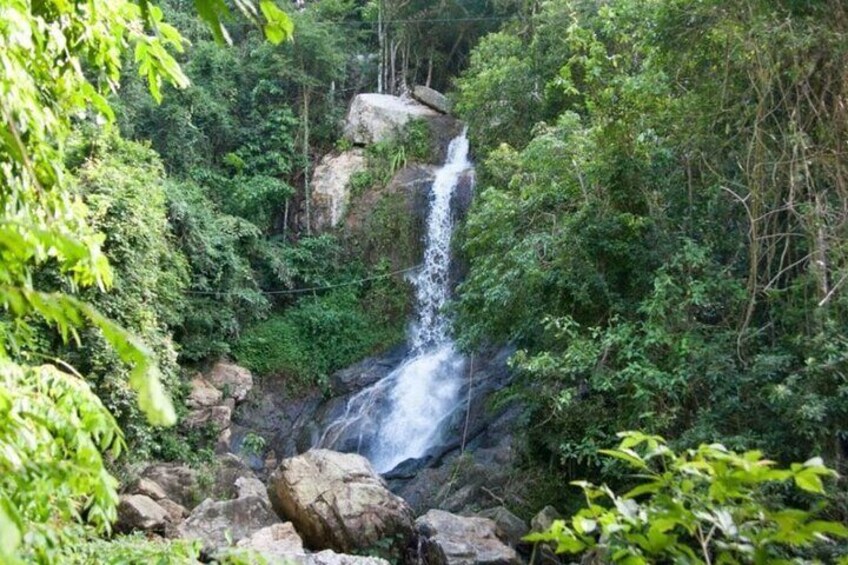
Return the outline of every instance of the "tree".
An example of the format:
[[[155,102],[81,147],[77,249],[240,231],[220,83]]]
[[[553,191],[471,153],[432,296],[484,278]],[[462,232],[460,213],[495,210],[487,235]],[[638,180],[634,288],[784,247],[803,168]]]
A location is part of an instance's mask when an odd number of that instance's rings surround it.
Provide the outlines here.
[[[92,0],[84,2],[5,0],[0,7],[0,65],[4,70],[0,83],[0,184],[0,202],[4,211],[0,224],[0,298],[6,310],[0,334],[0,560],[15,564],[22,556],[44,562],[51,562],[51,552],[75,523],[86,523],[106,530],[115,514],[115,481],[103,467],[103,455],[116,456],[122,447],[121,433],[114,420],[78,373],[60,359],[35,359],[31,342],[33,321],[38,318],[57,328],[64,339],[79,341],[79,327],[92,324],[132,368],[128,381],[137,393],[139,407],[152,423],[165,425],[174,422],[174,410],[161,385],[154,355],[136,338],[72,294],[85,287],[108,289],[113,276],[101,249],[103,237],[86,225],[86,206],[67,189],[64,156],[67,138],[77,119],[110,120],[114,117],[104,95],[119,82],[123,56],[131,49],[155,99],[160,97],[162,81],[184,87],[188,81],[169,51],[182,49],[183,40],[177,30],[164,22],[159,7],[146,0]],[[290,19],[269,0],[261,0],[258,10],[252,3],[240,2],[249,17],[261,22],[269,39],[280,42],[291,33]],[[196,7],[221,39],[227,39],[220,20],[228,8],[221,0],[196,0]],[[71,293],[47,293],[38,288],[34,274],[42,266],[54,267]]]

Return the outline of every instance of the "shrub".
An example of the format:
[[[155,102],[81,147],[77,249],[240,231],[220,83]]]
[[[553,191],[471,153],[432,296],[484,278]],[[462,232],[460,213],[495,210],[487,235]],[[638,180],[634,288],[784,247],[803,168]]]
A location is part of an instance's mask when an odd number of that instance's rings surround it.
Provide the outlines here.
[[[259,375],[286,375],[293,386],[299,388],[323,384],[329,374],[395,342],[398,336],[394,328],[387,328],[377,324],[351,288],[340,288],[319,296],[314,296],[302,299],[295,305],[246,330],[234,349],[237,361]]]
[[[661,562],[688,563],[764,563],[783,562],[819,542],[828,542],[831,537],[848,537],[848,528],[843,524],[820,519],[815,511],[779,504],[775,496],[767,497],[767,489],[792,484],[803,491],[816,495],[825,495],[823,479],[837,475],[817,458],[781,470],[755,450],[738,454],[719,444],[703,445],[679,454],[672,451],[661,437],[626,431],[618,448],[601,452],[623,462],[637,473],[639,484],[624,495],[617,495],[606,486],[599,486],[583,481],[572,482],[583,490],[588,505],[568,520],[557,520],[547,532],[529,535],[525,540],[539,542],[554,542],[558,553],[589,554],[593,561],[637,564]]]

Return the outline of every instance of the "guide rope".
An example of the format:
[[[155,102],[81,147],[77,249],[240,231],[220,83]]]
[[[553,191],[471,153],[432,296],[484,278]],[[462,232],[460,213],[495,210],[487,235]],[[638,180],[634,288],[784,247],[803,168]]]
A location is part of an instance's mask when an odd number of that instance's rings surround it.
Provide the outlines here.
[[[394,271],[387,273],[331,285],[310,287],[308,288],[275,290],[266,291],[262,290],[256,291],[267,295],[276,295],[295,294],[321,291],[348,286],[356,285],[375,280],[387,278],[419,269],[421,264],[410,267]],[[226,296],[238,294],[238,292],[187,290],[184,294],[201,295]]]

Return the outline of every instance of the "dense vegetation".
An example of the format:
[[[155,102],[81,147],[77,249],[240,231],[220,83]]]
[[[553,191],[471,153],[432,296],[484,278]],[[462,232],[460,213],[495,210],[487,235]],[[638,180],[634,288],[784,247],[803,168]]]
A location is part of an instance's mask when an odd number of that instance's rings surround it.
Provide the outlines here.
[[[313,233],[310,175],[319,156],[345,148],[338,124],[353,93],[372,90],[396,93],[422,82],[452,91],[456,112],[467,121],[478,165],[478,195],[457,242],[469,270],[453,305],[457,335],[467,348],[514,342],[517,379],[501,400],[517,399],[526,407],[525,461],[531,508],[547,503],[575,510],[581,498],[562,484],[587,477],[642,496],[638,500],[581,482],[589,506],[541,537],[588,558],[636,563],[658,559],[758,561],[812,555],[832,560],[837,552],[820,535],[843,536],[848,503],[831,467],[844,473],[848,439],[848,276],[846,160],[848,12],[839,0],[551,0],[536,3],[321,0],[282,12],[273,1],[235,2],[245,13],[235,16],[218,0],[108,1],[74,2],[10,0],[0,8],[0,162],[4,216],[0,226],[0,508],[0,562],[181,559],[198,554],[190,543],[163,548],[132,537],[106,543],[97,540],[115,517],[116,471],[129,460],[202,458],[211,438],[161,426],[183,415],[186,374],[225,355],[264,377],[282,378],[294,393],[324,387],[332,372],[403,339],[410,289],[395,272],[416,259],[402,205],[388,197],[375,206],[362,234]],[[433,158],[423,126],[413,122],[400,140],[367,147],[368,168],[350,181],[353,195],[384,186],[400,166]],[[752,548],[729,545],[703,527],[735,539],[725,516],[744,523]],[[826,490],[832,504],[816,506]],[[635,483],[630,466],[646,476]]]
[[[462,334],[470,344],[485,339],[516,340],[524,350],[514,361],[527,377],[521,387],[544,423],[532,432],[536,452],[579,474],[604,471],[596,449],[612,445],[617,430],[638,428],[666,435],[682,446],[717,440],[738,448],[758,448],[785,461],[820,452],[837,464],[844,456],[846,420],[846,281],[844,161],[845,42],[846,13],[840,2],[619,2],[546,2],[531,19],[484,38],[472,55],[471,66],[458,82],[457,107],[469,123],[482,161],[480,196],[464,230],[464,249],[472,265],[458,305]]]

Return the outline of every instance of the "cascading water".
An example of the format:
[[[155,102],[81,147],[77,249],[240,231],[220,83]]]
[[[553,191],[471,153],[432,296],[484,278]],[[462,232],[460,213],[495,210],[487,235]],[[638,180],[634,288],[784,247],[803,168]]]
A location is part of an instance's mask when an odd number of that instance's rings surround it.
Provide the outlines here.
[[[405,460],[422,456],[442,439],[444,425],[459,405],[464,372],[465,360],[457,351],[449,335],[449,323],[442,311],[450,296],[450,244],[452,233],[451,197],[462,175],[470,170],[472,166],[468,159],[468,140],[465,132],[450,142],[445,164],[437,171],[432,187],[430,212],[428,217],[423,266],[413,279],[416,292],[416,315],[409,334],[410,354],[396,369],[383,379],[352,397],[346,406],[345,413],[325,430],[319,446],[334,447],[343,439],[357,438],[357,450],[368,457],[379,472],[387,472]]]

